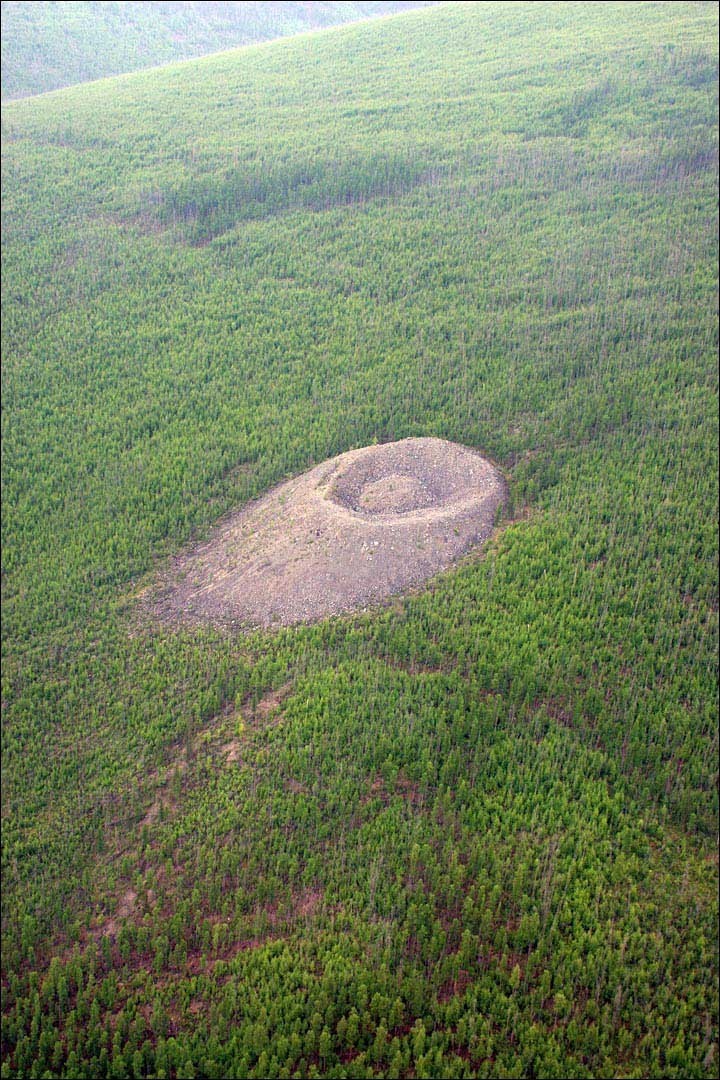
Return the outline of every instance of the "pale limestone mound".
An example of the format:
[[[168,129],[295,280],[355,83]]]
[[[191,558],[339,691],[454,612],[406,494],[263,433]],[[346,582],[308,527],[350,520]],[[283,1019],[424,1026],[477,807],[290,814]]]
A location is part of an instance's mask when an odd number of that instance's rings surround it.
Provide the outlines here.
[[[150,603],[155,615],[163,619],[197,623],[271,626],[307,622],[364,608],[415,587],[488,538],[506,489],[500,472],[474,450],[437,438],[410,438],[394,443],[370,446],[344,453],[281,485],[221,523],[211,539],[177,559]]]

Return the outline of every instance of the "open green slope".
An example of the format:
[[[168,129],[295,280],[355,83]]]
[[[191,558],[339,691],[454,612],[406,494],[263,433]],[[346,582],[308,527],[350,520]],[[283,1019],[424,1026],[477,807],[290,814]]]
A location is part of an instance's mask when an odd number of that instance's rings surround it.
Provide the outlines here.
[[[717,1074],[717,4],[458,4],[81,87],[5,107],[3,123],[2,517],[3,541],[3,1076],[506,1076],[703,1077]],[[506,471],[512,500],[491,549],[384,611],[242,638],[142,625],[133,598],[161,563],[231,508],[328,456],[374,441],[434,434],[480,448]]]
[[[2,0],[2,98],[26,97],[78,83],[203,55],[238,46],[427,6],[424,2],[288,2],[217,0],[123,0],[114,3],[103,0]]]

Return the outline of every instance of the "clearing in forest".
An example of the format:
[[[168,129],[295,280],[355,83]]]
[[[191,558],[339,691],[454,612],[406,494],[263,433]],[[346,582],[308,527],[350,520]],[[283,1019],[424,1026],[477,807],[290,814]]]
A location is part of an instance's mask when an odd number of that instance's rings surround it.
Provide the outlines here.
[[[499,470],[473,450],[438,438],[410,438],[394,443],[374,445],[344,453],[279,486],[225,520],[208,541],[177,557],[150,601],[153,615],[167,621],[245,625],[289,625],[361,609],[422,583],[488,537],[506,490]]]

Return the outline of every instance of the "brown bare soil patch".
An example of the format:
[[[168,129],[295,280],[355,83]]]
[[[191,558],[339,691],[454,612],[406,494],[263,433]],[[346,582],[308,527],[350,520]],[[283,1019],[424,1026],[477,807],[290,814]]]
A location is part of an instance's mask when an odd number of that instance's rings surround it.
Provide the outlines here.
[[[152,804],[149,809],[140,822],[140,828],[148,827],[155,823],[159,818],[164,804],[162,799],[158,797]]]
[[[308,918],[315,915],[323,899],[323,893],[319,890],[308,889],[297,898],[294,914],[299,917],[303,917]]]
[[[231,763],[239,761],[241,757],[241,740],[236,738],[226,743],[221,749],[227,763]]]
[[[472,981],[470,973],[462,969],[458,971],[457,976],[443,984],[437,991],[437,998],[439,1002],[446,1003],[454,997],[462,996]]]
[[[104,920],[101,926],[94,931],[93,935],[98,939],[104,936],[115,938],[118,933],[120,925],[126,920],[133,915],[137,898],[137,893],[131,889],[127,889],[119,899],[116,915],[108,917]]]
[[[290,625],[366,608],[420,584],[490,537],[497,508],[505,497],[505,482],[496,468],[471,449],[436,438],[413,438],[394,443],[367,447],[342,454],[285,483],[223,521],[210,540],[177,557],[163,579],[141,601],[154,617],[167,621],[244,626]]]
[[[276,690],[268,691],[257,703],[254,710],[254,715],[261,719],[266,719],[275,713],[279,708],[283,701],[287,698],[291,691],[293,685],[291,681]]]
[[[162,812],[168,812],[174,808],[175,801],[168,789],[170,782],[170,772],[162,785],[163,789],[158,794],[140,822],[140,828],[152,826],[159,818]],[[173,775],[183,775],[187,770],[187,757],[185,748],[182,748],[176,756],[172,765]],[[159,773],[151,774],[150,779],[158,780]]]

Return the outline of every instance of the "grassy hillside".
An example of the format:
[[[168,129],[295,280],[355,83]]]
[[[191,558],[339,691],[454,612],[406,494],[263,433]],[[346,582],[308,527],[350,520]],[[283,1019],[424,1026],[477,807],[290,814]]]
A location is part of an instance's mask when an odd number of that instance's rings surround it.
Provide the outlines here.
[[[2,391],[3,841],[2,1076],[703,1077],[718,1071],[717,975],[717,6],[713,4],[461,4],[63,91],[4,108]],[[318,461],[359,445],[433,434],[479,448],[505,471],[511,500],[490,550],[382,611],[249,637],[147,625],[135,599],[166,560],[232,508]]]
[[[47,2],[40,0],[2,0],[2,97],[14,98],[37,94],[77,83],[204,55],[233,47],[429,5],[423,2],[283,2],[216,0],[165,2],[98,2],[94,0]]]

